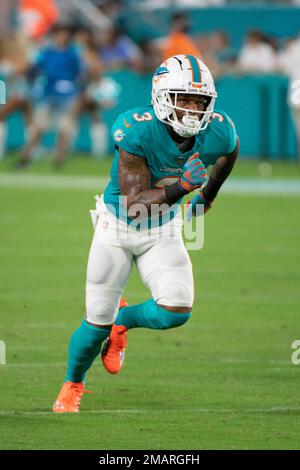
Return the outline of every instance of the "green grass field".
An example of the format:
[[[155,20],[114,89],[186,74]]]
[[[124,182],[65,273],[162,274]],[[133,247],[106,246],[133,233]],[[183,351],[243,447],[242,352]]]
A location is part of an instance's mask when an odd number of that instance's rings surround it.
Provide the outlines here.
[[[120,376],[111,376],[104,371],[100,360],[96,361],[88,376],[87,386],[95,394],[83,396],[80,415],[53,415],[50,410],[64,378],[69,337],[81,320],[84,309],[84,291],[86,263],[93,230],[87,210],[92,208],[95,188],[51,187],[38,180],[36,185],[22,184],[19,176],[14,185],[12,177],[5,183],[0,179],[0,317],[0,339],[5,341],[7,349],[7,364],[0,367],[0,449],[299,449],[300,428],[299,424],[300,406],[299,396],[300,366],[291,364],[292,342],[300,338],[299,323],[300,299],[300,253],[299,248],[300,226],[300,196],[272,196],[223,194],[205,219],[205,246],[203,250],[190,253],[194,267],[196,298],[192,319],[184,327],[164,332],[137,329],[129,332],[126,362]],[[107,175],[108,162],[99,163],[86,159],[73,159],[63,171],[64,175]],[[126,297],[131,304],[149,298],[149,293],[134,272],[126,288]],[[272,175],[299,178],[299,169],[294,165],[277,164]],[[28,176],[53,174],[49,163],[40,162],[26,172]],[[234,174],[258,176],[257,164],[241,164]],[[0,165],[0,174],[14,175],[9,159]]]

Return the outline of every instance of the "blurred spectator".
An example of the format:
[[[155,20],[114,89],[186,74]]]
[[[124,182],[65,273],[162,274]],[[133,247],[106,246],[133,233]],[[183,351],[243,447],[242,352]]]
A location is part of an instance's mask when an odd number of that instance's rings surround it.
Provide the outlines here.
[[[12,32],[13,28],[16,24],[16,16],[17,6],[18,0],[1,0],[0,3],[0,39],[5,38]]]
[[[25,36],[35,40],[42,38],[50,29],[58,19],[59,13],[54,0],[20,0],[19,9],[21,28],[22,31]]]
[[[101,31],[107,27],[112,24],[112,20],[102,13],[101,10],[97,8],[97,1],[95,5],[95,3],[91,0],[54,0],[59,10],[60,14],[60,21],[71,24],[83,24],[88,26],[95,31]]]
[[[112,26],[103,33],[101,39],[100,57],[106,69],[116,69],[124,67],[131,67],[138,70],[141,68],[142,58],[141,52],[137,45],[127,36],[122,34],[118,27]]]
[[[139,71],[144,74],[153,74],[153,70],[155,70],[160,64],[162,60],[161,53],[161,49],[159,43],[159,41],[153,40],[144,39],[138,44],[142,54],[143,59],[141,62],[141,67]]]
[[[288,41],[285,48],[282,52],[280,58],[280,65],[281,69],[289,78],[289,90],[288,99],[295,128],[297,138],[298,148],[298,158],[300,164],[300,35],[293,40]]]
[[[119,18],[124,2],[123,0],[92,0],[92,1],[97,7],[100,11],[103,14],[109,17],[112,21],[116,22]]]
[[[272,46],[265,41],[262,33],[258,30],[252,30],[247,33],[245,43],[240,52],[238,63],[240,70],[245,73],[272,73],[277,67],[277,61],[276,54]]]
[[[90,136],[91,134],[92,154],[97,158],[102,158],[107,156],[109,141],[109,130],[102,118],[102,112],[106,109],[114,107],[121,92],[121,87],[112,77],[100,77],[92,79],[82,96],[82,102],[86,111],[88,111],[91,121]]]
[[[20,162],[20,166],[26,166],[30,161],[34,151],[44,131],[54,127],[58,132],[58,141],[55,159],[55,165],[60,166],[63,162],[71,140],[74,136],[74,123],[72,107],[79,92],[78,81],[82,68],[81,60],[75,48],[71,43],[72,36],[70,28],[66,25],[61,24],[54,27],[52,33],[52,43],[48,46],[42,49],[35,65],[32,70],[38,77],[36,81],[35,92],[34,96],[36,105],[30,131],[30,140],[23,150]]]
[[[95,78],[95,76],[99,77],[103,70],[103,65],[100,58],[98,50],[98,46],[95,40],[94,34],[90,28],[81,26],[74,29],[74,44],[82,62],[83,76],[87,83],[89,79]]]
[[[115,95],[109,91],[107,87],[107,79],[102,77],[103,69],[103,65],[100,59],[97,46],[94,40],[93,34],[89,28],[81,27],[77,29],[75,36],[75,43],[83,64],[83,74],[81,82],[81,92],[74,107],[74,121],[78,124],[81,113],[85,112],[89,115],[91,123],[90,131],[91,139],[92,154],[98,158],[101,158],[107,155],[109,135],[107,127],[103,121],[101,115],[103,110],[111,107],[115,105]]]
[[[190,28],[189,17],[184,13],[179,12],[172,15],[170,35],[165,39],[162,45],[162,49],[163,61],[170,57],[179,54],[189,54],[194,55],[201,59],[202,55],[200,50],[197,46],[193,40],[188,34]]]
[[[230,41],[228,34],[225,31],[220,30],[213,32],[210,38],[211,46],[212,50],[215,54],[216,60],[220,66],[222,73],[227,72],[230,68],[236,64],[237,60],[237,51],[231,46]]]
[[[195,38],[196,43],[200,46],[203,53],[203,59],[205,63],[209,68],[215,78],[216,78],[224,74],[234,73],[236,69],[237,59],[238,52],[231,47],[229,37],[225,31],[219,30],[209,35],[197,35]]]
[[[30,115],[30,91],[28,83],[26,79],[26,73],[28,66],[26,42],[23,38],[16,35],[11,35],[0,42],[0,79],[5,81],[6,89],[6,103],[0,106],[0,159],[3,158],[5,150],[7,129],[6,122],[7,117],[17,110],[22,113],[26,123],[28,123]]]

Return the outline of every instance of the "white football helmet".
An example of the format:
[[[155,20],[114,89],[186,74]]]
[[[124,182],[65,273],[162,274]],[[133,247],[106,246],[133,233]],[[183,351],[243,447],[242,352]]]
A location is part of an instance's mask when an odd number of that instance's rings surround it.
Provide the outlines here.
[[[152,85],[152,103],[156,115],[159,120],[164,123],[172,126],[175,132],[181,136],[186,138],[194,136],[206,128],[213,113],[214,109],[215,100],[217,96],[212,75],[207,67],[201,60],[194,56],[190,55],[177,55],[168,59],[160,65],[153,76]],[[201,95],[207,97],[205,111],[200,111],[191,110],[184,108],[177,107],[177,98],[178,94],[190,94]],[[185,113],[181,121],[177,118],[176,109]]]

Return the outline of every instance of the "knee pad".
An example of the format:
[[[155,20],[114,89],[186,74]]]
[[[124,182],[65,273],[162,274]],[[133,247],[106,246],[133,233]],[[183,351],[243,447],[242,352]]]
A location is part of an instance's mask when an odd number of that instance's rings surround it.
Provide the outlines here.
[[[86,320],[93,324],[100,325],[109,325],[113,324],[117,315],[118,311],[118,298],[113,301],[112,297],[108,297],[104,295],[100,296],[97,291],[87,290],[86,301]]]
[[[155,298],[156,302],[162,305],[170,306],[174,307],[178,306],[183,307],[192,307],[194,299],[194,294],[193,283],[190,283],[189,280],[179,279],[173,281],[175,282],[170,282],[169,279],[164,279],[160,284],[160,288],[159,297]]]

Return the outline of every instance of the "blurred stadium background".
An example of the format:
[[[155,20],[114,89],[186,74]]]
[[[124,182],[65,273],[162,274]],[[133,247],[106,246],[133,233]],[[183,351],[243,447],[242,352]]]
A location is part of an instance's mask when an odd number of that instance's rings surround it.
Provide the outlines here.
[[[29,151],[37,156],[45,150],[53,148],[56,136],[55,129],[63,124],[61,131],[65,136],[63,151],[91,153],[98,157],[105,156],[112,151],[108,129],[119,112],[149,101],[152,73],[165,57],[179,48],[198,53],[211,69],[216,79],[219,95],[217,107],[225,108],[237,124],[240,137],[242,157],[297,160],[297,149],[295,127],[292,120],[294,109],[290,107],[288,98],[289,80],[295,80],[300,66],[299,47],[300,9],[295,2],[256,2],[190,1],[150,2],[146,1],[64,0],[33,0],[11,1],[1,0],[0,77],[7,83],[7,104],[0,108],[0,151],[2,157],[11,150],[26,151],[23,146],[30,145],[39,130],[43,131],[41,143],[38,138]],[[66,116],[56,121],[55,116],[58,111]],[[176,14],[184,9],[187,18]],[[45,111],[46,102],[50,107],[50,116]],[[295,118],[299,128],[300,117]],[[66,53],[57,54],[59,48]],[[46,64],[51,54],[51,64]]]
[[[0,0],[0,79],[6,84],[6,99],[0,95],[0,286],[0,339],[6,342],[6,365],[0,366],[0,449],[176,449],[299,448],[299,371],[291,362],[292,342],[299,338],[299,300],[300,172],[299,168],[300,100],[293,98],[300,80],[300,1],[158,0]],[[215,77],[218,96],[216,108],[224,109],[235,122],[241,143],[240,160],[213,209],[205,218],[205,248],[191,253],[196,281],[196,300],[193,319],[184,329],[166,332],[130,331],[127,363],[120,377],[109,377],[95,365],[89,376],[88,386],[96,395],[84,399],[80,416],[52,416],[50,410],[64,375],[68,341],[84,310],[84,287],[86,262],[92,231],[88,216],[95,194],[103,190],[108,177],[113,148],[109,135],[110,125],[121,111],[150,101],[152,73],[164,58],[177,52],[198,53],[211,69]],[[125,293],[130,303],[147,299],[149,294],[134,272]]]

